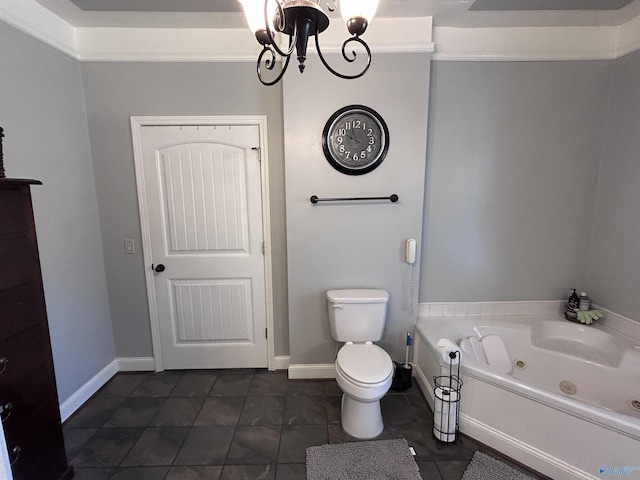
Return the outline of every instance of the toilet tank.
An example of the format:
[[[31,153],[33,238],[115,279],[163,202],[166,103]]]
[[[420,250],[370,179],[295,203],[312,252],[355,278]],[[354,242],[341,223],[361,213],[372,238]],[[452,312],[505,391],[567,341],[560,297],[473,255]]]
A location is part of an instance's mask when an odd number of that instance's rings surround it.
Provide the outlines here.
[[[348,289],[346,290],[330,290],[326,292],[328,303],[329,320],[332,336],[336,340],[340,342],[351,341],[355,342],[376,341],[382,339],[386,317],[386,313],[389,294],[385,290],[365,289]]]

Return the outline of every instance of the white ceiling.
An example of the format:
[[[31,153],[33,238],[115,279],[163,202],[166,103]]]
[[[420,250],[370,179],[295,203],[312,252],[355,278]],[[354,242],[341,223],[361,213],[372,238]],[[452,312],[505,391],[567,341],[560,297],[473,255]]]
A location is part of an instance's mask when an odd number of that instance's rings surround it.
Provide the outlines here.
[[[591,26],[618,26],[640,16],[640,0],[381,0],[377,16],[398,18],[432,16],[434,26],[469,27]],[[131,27],[196,28],[244,28],[245,22],[237,0],[35,0],[40,4],[74,27]],[[320,4],[333,3],[333,0],[321,0]]]

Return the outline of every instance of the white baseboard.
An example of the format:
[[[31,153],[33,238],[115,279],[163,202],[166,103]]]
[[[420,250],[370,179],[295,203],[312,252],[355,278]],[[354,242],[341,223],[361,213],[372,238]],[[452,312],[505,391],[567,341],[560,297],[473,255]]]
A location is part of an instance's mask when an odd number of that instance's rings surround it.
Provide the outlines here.
[[[326,379],[335,378],[336,374],[334,364],[294,364],[289,366],[288,371],[288,377],[291,379]]]
[[[117,361],[118,371],[122,372],[143,371],[155,371],[155,361],[153,357],[119,357],[115,360]]]
[[[275,370],[287,370],[289,369],[290,361],[290,356],[288,355],[283,355],[279,356],[275,356],[274,359],[274,364]]]
[[[113,360],[99,372],[77,390],[60,405],[60,410],[61,420],[64,422],[76,411],[93,395],[115,375],[118,371],[118,365],[117,360]]]

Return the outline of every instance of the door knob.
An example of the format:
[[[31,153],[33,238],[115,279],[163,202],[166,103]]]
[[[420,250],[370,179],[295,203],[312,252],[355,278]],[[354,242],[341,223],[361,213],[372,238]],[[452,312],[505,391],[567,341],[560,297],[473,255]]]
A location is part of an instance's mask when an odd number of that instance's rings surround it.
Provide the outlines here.
[[[160,273],[164,271],[165,270],[165,266],[163,264],[159,264],[154,268],[153,264],[152,267],[152,268],[155,272]]]

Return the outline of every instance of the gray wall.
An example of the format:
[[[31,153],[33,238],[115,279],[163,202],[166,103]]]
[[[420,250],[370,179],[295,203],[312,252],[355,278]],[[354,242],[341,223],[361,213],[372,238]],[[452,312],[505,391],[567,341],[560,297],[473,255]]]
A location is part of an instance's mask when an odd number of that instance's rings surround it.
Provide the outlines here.
[[[430,104],[428,168],[424,214],[424,234],[420,301],[469,301],[546,300],[563,298],[571,288],[585,289],[596,188],[610,93],[613,62],[607,61],[585,62],[437,62],[433,63]],[[637,102],[639,94],[626,92]]]
[[[5,128],[4,151],[7,177],[39,178],[44,184],[32,188],[37,232],[59,395],[62,402],[115,358],[96,198],[87,127],[81,75],[79,63],[0,21],[0,126]]]
[[[616,61],[613,87],[605,140],[600,166],[600,172],[586,285],[589,293],[599,304],[616,312],[640,321],[640,87],[640,50]]]
[[[284,89],[284,112],[289,299],[290,359],[292,364],[331,364],[335,358],[336,346],[330,335],[325,290],[336,288],[383,288],[390,292],[387,326],[382,344],[396,360],[404,359],[404,334],[414,324],[416,316],[403,307],[403,281],[410,267],[403,261],[403,241],[414,237],[420,246],[426,146],[429,64],[429,54],[375,54],[370,71],[362,79],[348,81],[336,78],[326,71],[315,56],[310,57],[304,76],[294,70],[286,73]],[[376,110],[386,121],[390,134],[390,146],[387,157],[377,169],[362,176],[349,176],[336,171],[324,158],[321,143],[321,134],[326,121],[337,109],[350,104],[364,104]],[[401,200],[396,204],[385,202],[310,205],[309,197],[314,194],[320,197],[382,196],[397,193]],[[416,308],[417,294],[412,303]]]
[[[275,354],[287,354],[288,345],[284,195],[282,131],[282,95],[280,87],[264,88],[256,79],[254,63],[194,64],[190,63],[82,63],[91,145],[99,207],[116,351],[118,357],[137,357],[152,356],[152,346],[143,262],[130,124],[130,115],[267,115],[268,126],[273,272],[274,278]],[[137,248],[136,255],[124,254],[124,238],[134,238]]]

